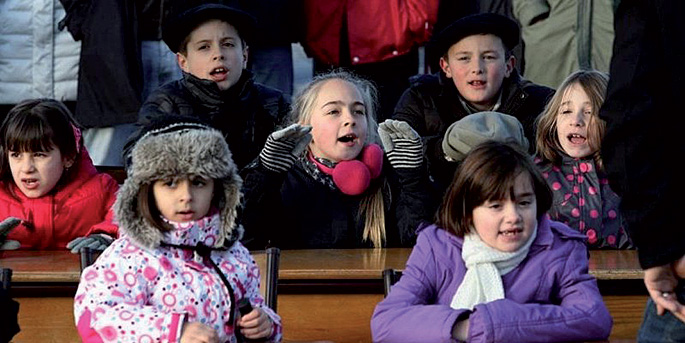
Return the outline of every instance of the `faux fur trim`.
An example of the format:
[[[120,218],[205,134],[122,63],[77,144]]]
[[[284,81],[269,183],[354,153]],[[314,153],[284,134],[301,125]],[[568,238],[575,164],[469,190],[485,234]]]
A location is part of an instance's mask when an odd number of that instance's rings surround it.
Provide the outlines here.
[[[131,153],[132,161],[126,180],[120,189],[114,206],[115,218],[119,224],[121,232],[143,246],[153,248],[158,247],[163,237],[162,232],[143,219],[138,210],[137,196],[142,185],[152,183],[157,180],[184,175],[196,175],[212,179],[223,183],[224,193],[219,205],[220,213],[223,229],[223,237],[219,237],[216,247],[229,246],[242,237],[242,227],[236,225],[237,210],[242,196],[240,192],[242,183],[224,138],[219,131],[206,127],[201,129],[180,126],[179,130],[170,131],[163,129],[148,133],[137,142]]]

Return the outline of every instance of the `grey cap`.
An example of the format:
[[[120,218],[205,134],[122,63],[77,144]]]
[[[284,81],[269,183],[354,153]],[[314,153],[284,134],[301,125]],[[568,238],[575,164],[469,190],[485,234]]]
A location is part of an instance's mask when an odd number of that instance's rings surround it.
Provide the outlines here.
[[[454,161],[459,161],[463,160],[468,152],[473,148],[480,144],[491,140],[506,143],[515,143],[527,151],[529,147],[529,142],[525,136],[522,125],[518,119],[512,116],[498,112],[489,111],[485,111],[469,115],[452,124],[447,130],[442,142],[442,147],[446,157]]]

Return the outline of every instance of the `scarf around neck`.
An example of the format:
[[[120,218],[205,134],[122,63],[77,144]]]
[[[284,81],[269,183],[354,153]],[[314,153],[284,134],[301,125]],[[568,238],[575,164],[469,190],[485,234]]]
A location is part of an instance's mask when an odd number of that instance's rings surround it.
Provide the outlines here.
[[[523,261],[528,254],[530,248],[537,235],[537,225],[524,245],[515,252],[503,252],[489,246],[484,243],[473,228],[469,234],[465,235],[462,250],[462,255],[467,271],[451,302],[450,307],[454,309],[465,309],[472,310],[476,305],[504,298],[504,291],[501,277],[514,269]]]

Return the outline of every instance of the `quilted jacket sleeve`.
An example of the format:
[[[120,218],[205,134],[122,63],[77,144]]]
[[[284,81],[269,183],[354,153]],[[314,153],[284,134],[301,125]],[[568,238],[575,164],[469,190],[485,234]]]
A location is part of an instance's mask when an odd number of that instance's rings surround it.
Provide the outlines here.
[[[612,319],[604,304],[594,279],[588,272],[588,264],[587,251],[582,242],[575,242],[573,248],[558,272],[557,291],[555,297],[559,304],[543,304],[529,303],[523,304],[507,299],[503,299],[484,304],[477,305],[470,317],[469,342],[532,342],[604,340],[609,336],[612,326]]]
[[[434,280],[439,280],[432,245],[426,235],[420,234],[401,277],[387,297],[376,306],[371,322],[372,337],[374,342],[418,342],[455,342],[451,336],[452,328],[457,319],[469,313],[465,310],[455,310],[446,305],[430,304],[436,296],[438,286]]]

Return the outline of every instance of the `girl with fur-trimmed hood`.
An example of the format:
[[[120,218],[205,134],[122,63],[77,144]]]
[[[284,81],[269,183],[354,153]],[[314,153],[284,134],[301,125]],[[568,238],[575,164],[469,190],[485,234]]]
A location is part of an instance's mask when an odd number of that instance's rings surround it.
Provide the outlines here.
[[[242,235],[242,228],[235,224],[236,210],[240,200],[241,181],[227,145],[221,133],[194,121],[176,120],[149,125],[133,148],[128,176],[118,195],[114,208],[116,219],[119,223],[121,235],[92,265],[84,270],[74,302],[74,311],[78,330],[84,342],[137,342],[145,340],[171,342],[237,342],[240,335],[246,338],[280,341],[282,330],[279,316],[264,304],[264,300],[259,293],[259,269],[248,251],[238,240]],[[236,303],[247,298],[255,309],[240,318]]]

